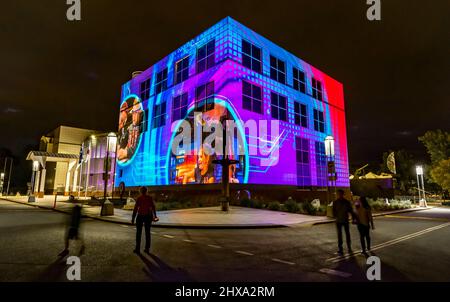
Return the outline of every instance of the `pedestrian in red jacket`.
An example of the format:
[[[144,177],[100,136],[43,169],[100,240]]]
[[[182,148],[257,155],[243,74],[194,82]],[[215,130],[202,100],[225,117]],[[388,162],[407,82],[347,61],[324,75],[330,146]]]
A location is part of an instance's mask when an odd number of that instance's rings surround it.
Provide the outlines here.
[[[136,219],[136,247],[133,252],[140,255],[140,251],[142,232],[142,228],[144,225],[145,233],[145,247],[144,252],[148,254],[150,253],[151,237],[150,230],[152,222],[159,220],[156,214],[156,207],[154,202],[151,196],[147,195],[147,188],[143,186],[139,189],[141,194],[137,200],[133,211],[132,220],[132,224],[134,224]]]

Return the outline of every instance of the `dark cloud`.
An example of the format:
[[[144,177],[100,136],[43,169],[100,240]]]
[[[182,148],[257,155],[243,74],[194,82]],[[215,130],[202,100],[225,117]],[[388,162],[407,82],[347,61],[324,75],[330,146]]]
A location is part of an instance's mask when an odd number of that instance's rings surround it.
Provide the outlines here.
[[[366,0],[266,1],[212,1],[208,0],[188,1],[82,1],[82,21],[69,23],[66,19],[67,6],[63,0],[43,1],[16,0],[3,3],[0,18],[0,80],[0,108],[1,144],[19,153],[25,145],[38,140],[42,134],[61,124],[104,130],[115,129],[121,84],[128,80],[134,70],[143,70],[224,17],[229,15],[344,83],[347,113],[350,160],[356,164],[379,160],[382,152],[389,149],[406,148],[422,156],[424,151],[417,141],[417,136],[432,128],[449,129],[448,117],[450,110],[446,88],[450,86],[449,1],[382,1],[382,19],[379,23],[366,21]]]

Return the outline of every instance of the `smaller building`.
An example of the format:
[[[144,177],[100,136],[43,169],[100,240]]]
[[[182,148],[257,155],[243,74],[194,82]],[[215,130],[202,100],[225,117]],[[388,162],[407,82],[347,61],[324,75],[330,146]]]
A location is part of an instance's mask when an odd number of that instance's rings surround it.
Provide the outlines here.
[[[114,173],[114,165],[110,164],[108,166],[104,165],[106,156],[107,134],[95,130],[78,128],[66,126],[60,126],[42,137],[41,136],[39,151],[30,151],[26,159],[33,161],[32,168],[31,192],[38,197],[42,197],[46,194],[53,194],[60,193],[66,195],[75,194],[93,195],[99,191],[103,191],[104,187],[103,177],[106,167],[110,173]],[[109,163],[114,162],[115,158],[115,151],[110,148],[111,152],[107,155],[113,156]],[[112,180],[107,185],[112,188]],[[113,179],[112,175],[107,179]]]

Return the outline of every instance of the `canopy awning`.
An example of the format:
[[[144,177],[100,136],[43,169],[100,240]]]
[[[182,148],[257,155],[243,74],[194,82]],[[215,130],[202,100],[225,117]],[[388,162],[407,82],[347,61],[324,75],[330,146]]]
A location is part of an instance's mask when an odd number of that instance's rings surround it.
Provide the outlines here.
[[[26,160],[39,161],[40,163],[45,162],[70,162],[79,159],[79,155],[75,154],[54,153],[41,151],[30,151],[27,156]]]

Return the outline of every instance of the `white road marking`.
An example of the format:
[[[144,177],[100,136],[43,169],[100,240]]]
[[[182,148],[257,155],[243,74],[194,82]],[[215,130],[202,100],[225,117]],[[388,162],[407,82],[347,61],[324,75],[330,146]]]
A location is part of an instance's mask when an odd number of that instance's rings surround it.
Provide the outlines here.
[[[236,251],[234,252],[240,254],[244,255],[253,256],[254,254],[248,252],[242,251]]]
[[[345,272],[335,270],[331,269],[323,268],[319,270],[319,271],[326,274],[334,275],[342,277],[347,278],[351,276],[352,276],[352,274]]]
[[[182,241],[190,243],[194,243],[194,241],[193,240],[185,239]]]
[[[428,228],[414,233],[410,234],[394,239],[385,242],[374,246],[371,249],[371,251],[377,250],[386,247],[396,244],[400,242],[415,238],[427,233],[446,227],[450,225],[450,221],[449,223],[440,224],[440,225]],[[333,257],[326,260],[327,261],[331,261],[335,263],[349,259],[352,256],[359,255],[362,253],[360,252],[355,252],[351,254],[347,254],[343,256]]]
[[[128,228],[128,226],[126,225],[119,225],[126,228]]]
[[[155,234],[153,235],[157,234],[157,232],[151,231],[151,234]]]
[[[277,262],[290,265],[294,265],[296,264],[292,262],[286,261],[279,259],[275,258],[270,259],[275,262]]]
[[[211,245],[213,244],[207,246],[209,246],[210,247],[219,249],[223,247],[216,245]]]
[[[164,235],[162,236],[170,239],[174,238],[174,236],[168,235]]]

